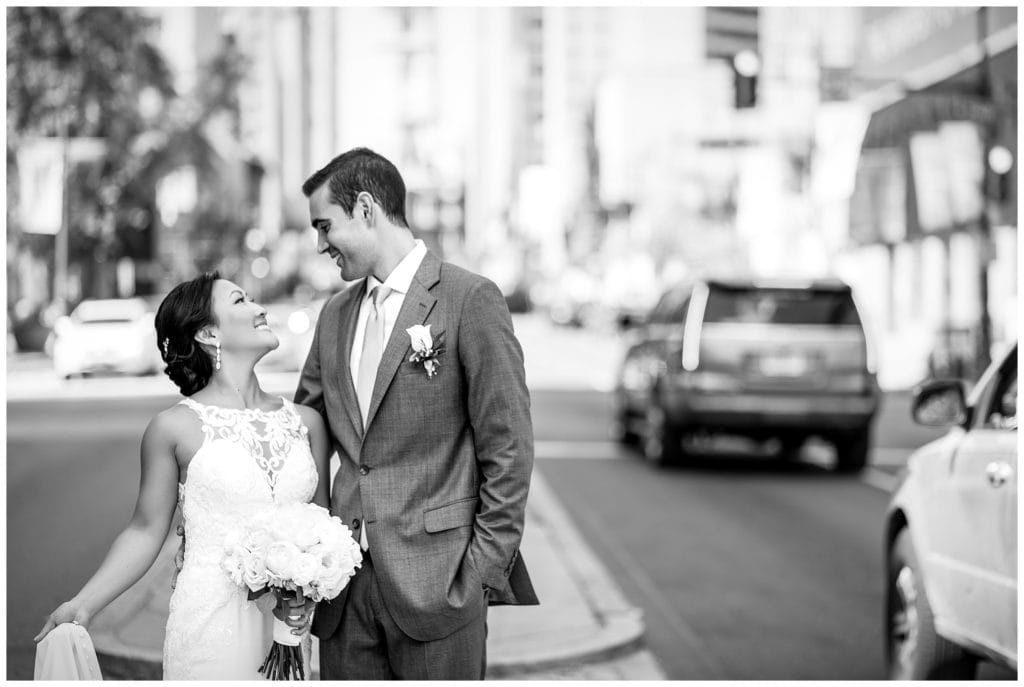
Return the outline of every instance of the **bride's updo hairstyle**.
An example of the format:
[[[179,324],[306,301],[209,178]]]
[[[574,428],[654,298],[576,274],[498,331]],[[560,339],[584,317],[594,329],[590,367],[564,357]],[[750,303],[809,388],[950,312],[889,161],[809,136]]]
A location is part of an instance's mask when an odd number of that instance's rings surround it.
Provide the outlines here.
[[[212,376],[213,364],[211,357],[195,339],[195,335],[204,327],[215,324],[212,309],[212,285],[220,277],[218,272],[205,274],[175,286],[162,301],[155,316],[157,339],[162,358],[166,364],[164,371],[178,387],[184,396],[190,396],[206,386]]]

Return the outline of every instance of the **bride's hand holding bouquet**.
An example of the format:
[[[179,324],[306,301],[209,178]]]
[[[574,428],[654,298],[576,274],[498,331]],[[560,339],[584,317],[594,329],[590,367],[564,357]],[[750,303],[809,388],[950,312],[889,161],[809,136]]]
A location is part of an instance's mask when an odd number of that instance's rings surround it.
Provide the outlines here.
[[[245,526],[230,532],[225,541],[222,568],[235,583],[248,589],[251,599],[272,591],[278,598],[274,624],[274,644],[260,671],[269,679],[303,679],[305,674],[298,646],[302,640],[283,616],[301,620],[296,626],[304,626],[310,605],[338,596],[362,562],[361,552],[349,529],[321,506],[307,503],[286,505],[264,511]]]

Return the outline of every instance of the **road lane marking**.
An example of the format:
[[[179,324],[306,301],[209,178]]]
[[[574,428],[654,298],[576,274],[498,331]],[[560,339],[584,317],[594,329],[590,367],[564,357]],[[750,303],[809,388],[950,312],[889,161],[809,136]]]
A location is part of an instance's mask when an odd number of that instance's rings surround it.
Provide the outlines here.
[[[534,443],[534,458],[545,459],[595,459],[610,460],[622,458],[628,449],[614,441],[574,440],[539,440]]]
[[[901,467],[905,465],[910,455],[915,449],[877,447],[872,450],[871,465],[894,467]]]

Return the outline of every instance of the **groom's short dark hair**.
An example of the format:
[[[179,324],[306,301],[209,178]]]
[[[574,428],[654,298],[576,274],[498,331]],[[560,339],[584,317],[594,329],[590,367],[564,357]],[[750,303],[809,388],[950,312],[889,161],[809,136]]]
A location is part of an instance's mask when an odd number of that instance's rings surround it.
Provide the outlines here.
[[[360,192],[364,191],[372,195],[392,223],[408,228],[405,212],[406,191],[404,182],[396,166],[379,154],[365,147],[359,147],[348,151],[336,157],[306,180],[301,189],[307,198],[327,182],[331,201],[344,209],[347,215],[352,216],[356,198]]]

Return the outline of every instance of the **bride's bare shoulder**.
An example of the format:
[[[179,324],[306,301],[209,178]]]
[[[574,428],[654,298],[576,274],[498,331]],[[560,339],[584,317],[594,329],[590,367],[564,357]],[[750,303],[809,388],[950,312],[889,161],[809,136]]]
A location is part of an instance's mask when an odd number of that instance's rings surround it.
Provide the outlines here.
[[[194,412],[183,404],[178,403],[158,413],[150,422],[146,430],[145,435],[154,439],[166,441],[173,444],[178,442],[182,437],[191,435],[195,432],[198,421]]]

